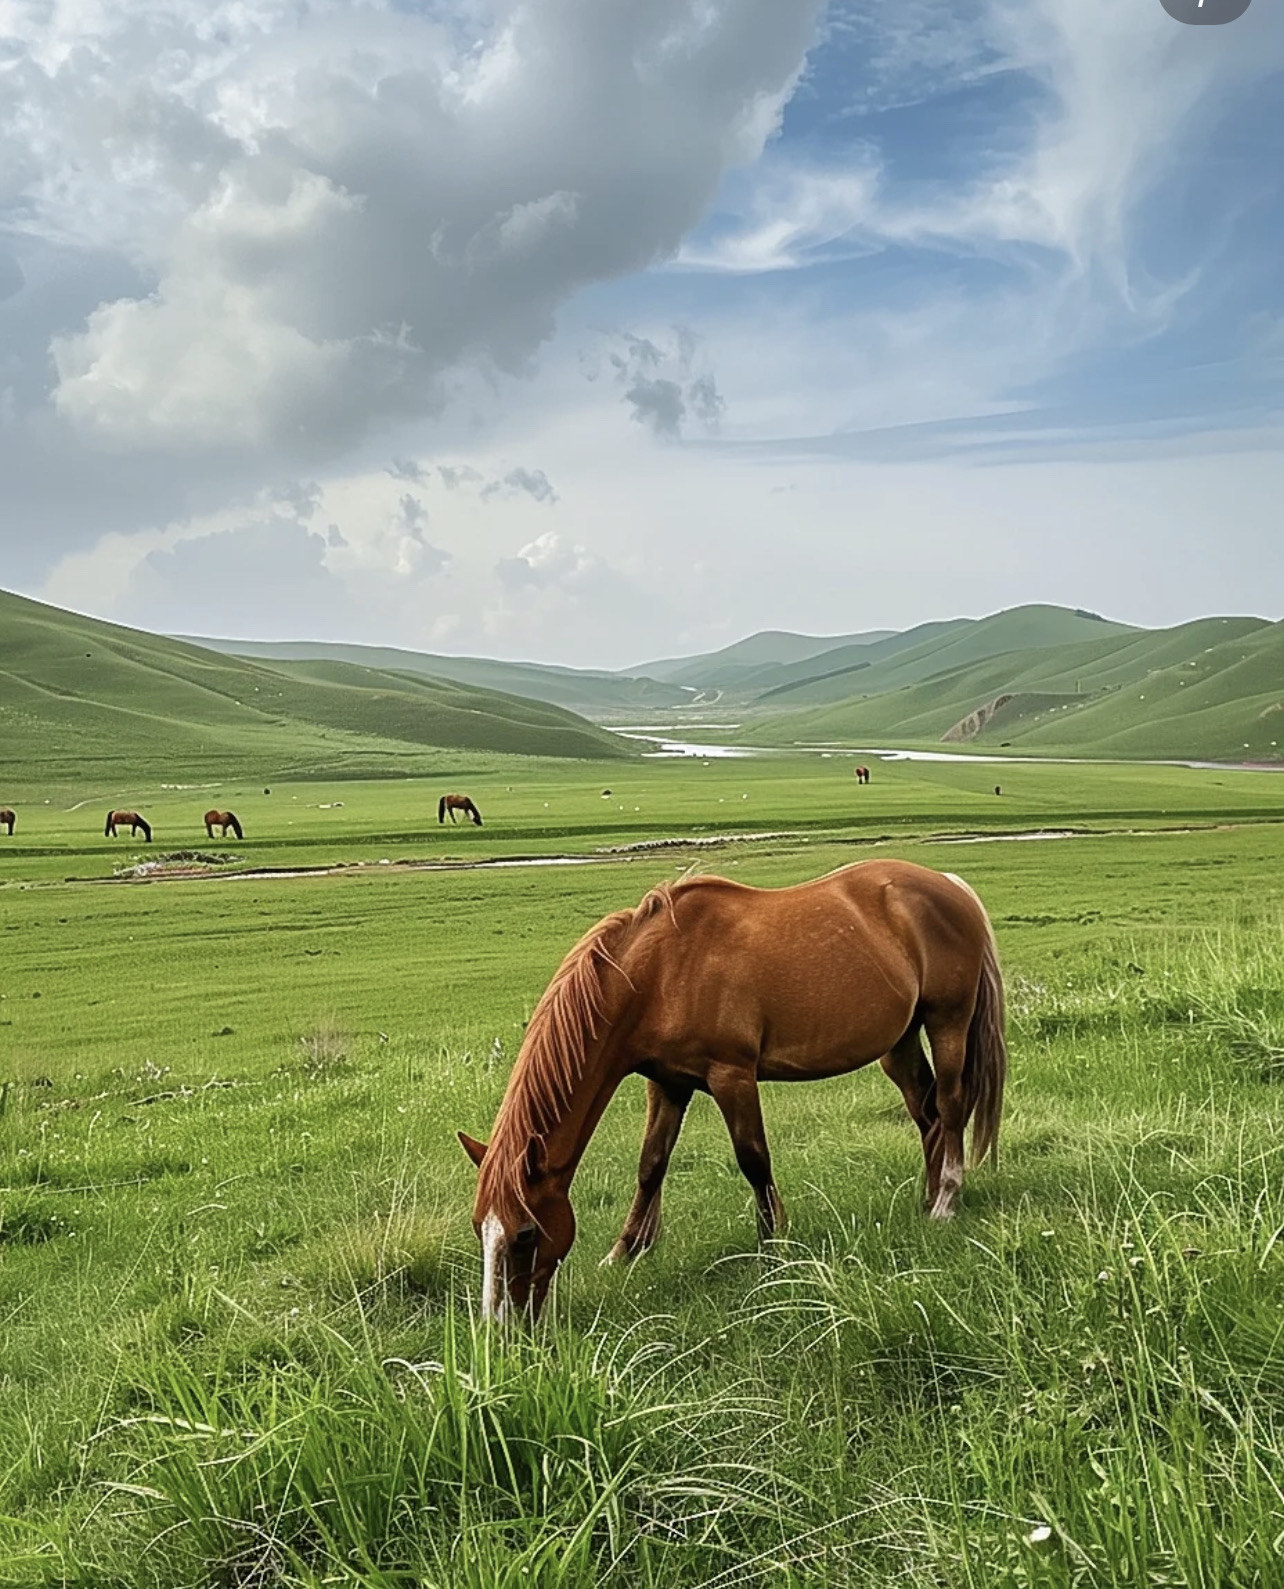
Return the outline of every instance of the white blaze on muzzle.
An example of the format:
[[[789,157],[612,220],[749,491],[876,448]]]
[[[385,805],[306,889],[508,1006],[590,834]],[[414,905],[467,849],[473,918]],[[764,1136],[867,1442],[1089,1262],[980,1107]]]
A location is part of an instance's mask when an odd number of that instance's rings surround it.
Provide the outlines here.
[[[502,1321],[508,1309],[505,1238],[503,1225],[494,1213],[489,1212],[481,1225],[483,1261],[482,1318]]]

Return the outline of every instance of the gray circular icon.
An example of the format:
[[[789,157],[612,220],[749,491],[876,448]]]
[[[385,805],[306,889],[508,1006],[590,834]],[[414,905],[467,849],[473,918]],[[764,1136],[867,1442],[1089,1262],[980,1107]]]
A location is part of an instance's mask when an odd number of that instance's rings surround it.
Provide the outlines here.
[[[1251,0],[1161,0],[1165,11],[1178,22],[1194,25],[1215,25],[1233,22],[1245,13]]]

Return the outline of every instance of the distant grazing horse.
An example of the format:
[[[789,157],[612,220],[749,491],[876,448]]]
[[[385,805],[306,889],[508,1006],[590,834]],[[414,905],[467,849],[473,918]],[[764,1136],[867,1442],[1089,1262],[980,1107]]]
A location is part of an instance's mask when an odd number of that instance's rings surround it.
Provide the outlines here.
[[[868,767],[861,765],[854,768],[854,774],[859,784],[865,785],[870,783],[870,771]]]
[[[662,1184],[688,1103],[696,1091],[710,1094],[724,1116],[739,1166],[755,1192],[759,1236],[766,1238],[784,1226],[759,1102],[759,1083],[830,1078],[878,1061],[900,1090],[923,1139],[927,1209],[938,1220],[951,1216],[963,1180],[965,1127],[972,1121],[972,1163],[997,1150],[1006,1068],[1003,987],[992,928],[978,896],[959,878],[891,859],[861,862],[799,886],[770,891],[702,876],[659,884],[637,906],[605,917],[566,955],[529,1021],[488,1146],[460,1133],[460,1142],[480,1171],[473,1217],[484,1250],[482,1313],[500,1317],[511,1307],[537,1311],[576,1231],[568,1192],[582,1154],[609,1100],[625,1076],[636,1072],[647,1079],[648,1108],[635,1199],[609,1260],[634,1257],[658,1237]]]
[[[206,812],[203,818],[208,838],[214,838],[214,827],[220,828],[220,836],[226,839],[228,827],[232,829],[238,839],[244,839],[241,823],[232,811],[221,812],[217,810],[211,810]]]
[[[142,831],[145,841],[150,843],[152,839],[151,827],[141,815],[132,811],[115,810],[108,812],[104,831],[106,837],[117,837],[117,828],[128,825],[131,829],[131,836],[137,836],[138,831]]]
[[[439,802],[438,813],[439,824],[443,822],[448,811],[453,825],[456,811],[463,811],[477,827],[482,825],[482,817],[476,805],[467,795],[453,794],[445,794]]]
[[[16,814],[12,809],[6,808],[0,808],[0,825],[6,826],[8,835],[12,836],[16,819]]]

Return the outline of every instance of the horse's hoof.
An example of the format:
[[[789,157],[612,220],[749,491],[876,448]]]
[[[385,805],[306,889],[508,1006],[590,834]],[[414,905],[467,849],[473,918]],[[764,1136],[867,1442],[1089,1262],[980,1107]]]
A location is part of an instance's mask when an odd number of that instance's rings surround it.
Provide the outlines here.
[[[611,1267],[629,1258],[630,1251],[623,1241],[618,1241],[599,1262],[599,1268]]]

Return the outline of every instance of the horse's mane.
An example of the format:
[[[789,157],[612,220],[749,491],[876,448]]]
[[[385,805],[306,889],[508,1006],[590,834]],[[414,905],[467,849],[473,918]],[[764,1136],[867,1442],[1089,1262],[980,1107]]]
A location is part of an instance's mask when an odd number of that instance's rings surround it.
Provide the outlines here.
[[[527,1211],[525,1154],[532,1139],[543,1139],[569,1109],[574,1089],[582,1076],[590,1043],[597,1037],[605,1014],[604,968],[611,967],[629,980],[618,960],[637,926],[666,909],[672,916],[674,896],[695,879],[657,884],[636,907],[613,912],[594,925],[567,954],[531,1015],[479,1174],[479,1205],[506,1209],[512,1217]]]

